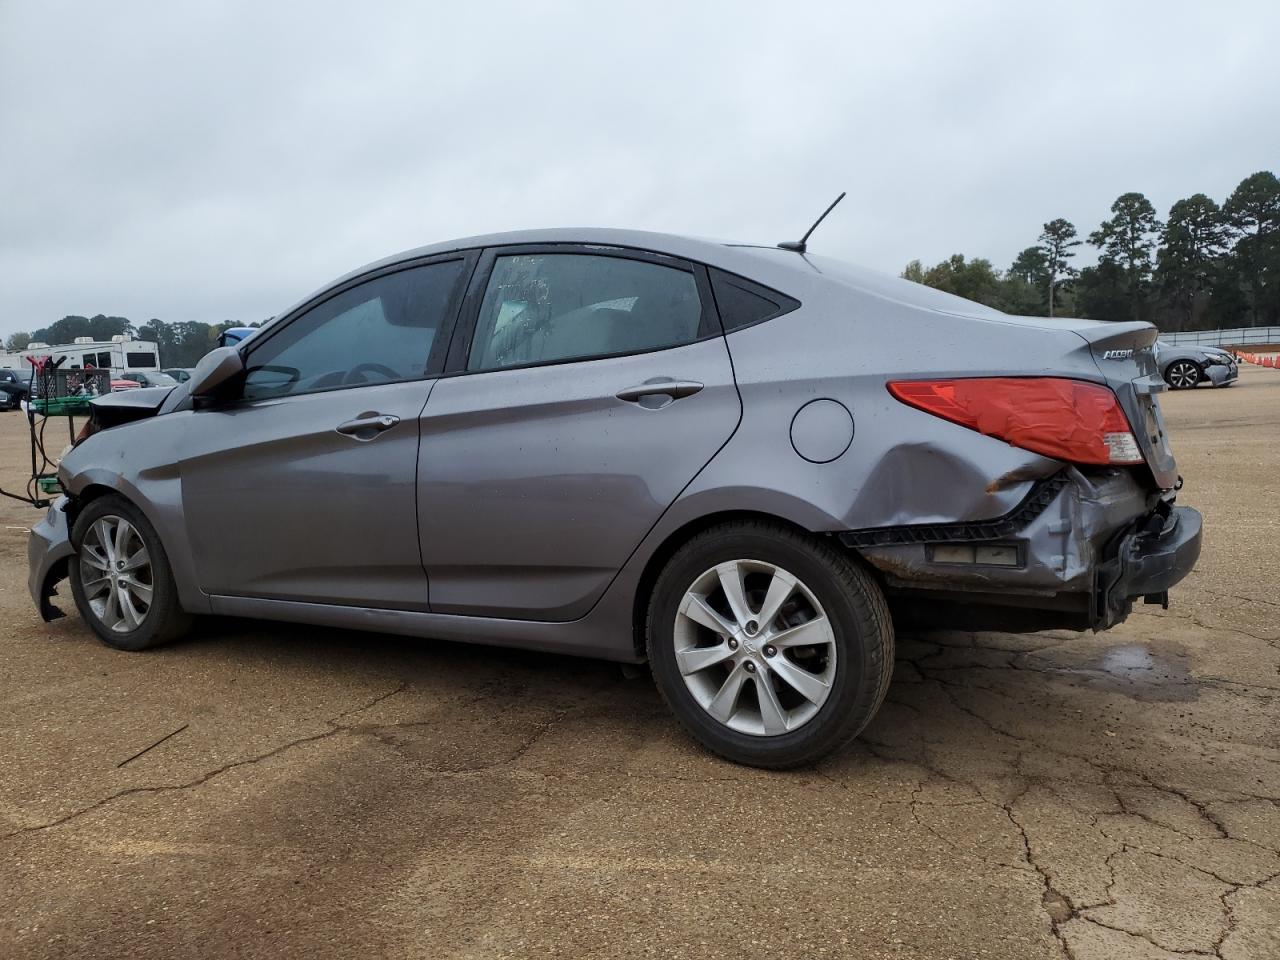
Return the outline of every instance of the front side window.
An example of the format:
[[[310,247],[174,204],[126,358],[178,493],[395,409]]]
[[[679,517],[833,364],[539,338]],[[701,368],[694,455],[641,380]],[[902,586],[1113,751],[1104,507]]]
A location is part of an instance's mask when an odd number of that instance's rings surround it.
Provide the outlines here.
[[[464,272],[464,260],[458,259],[415,267],[379,277],[340,293],[300,316],[249,353],[243,397],[248,400],[423,378],[437,333],[448,314]]]
[[[650,262],[603,255],[553,253],[497,256],[487,284],[468,361],[468,370],[481,370],[646,351],[679,345],[697,339],[703,313],[693,272]]]

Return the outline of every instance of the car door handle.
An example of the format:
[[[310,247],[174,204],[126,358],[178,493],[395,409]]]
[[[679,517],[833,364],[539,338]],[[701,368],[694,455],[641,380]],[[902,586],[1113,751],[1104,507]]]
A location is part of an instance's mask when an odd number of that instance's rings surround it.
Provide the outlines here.
[[[384,415],[373,413],[365,413],[354,419],[344,422],[336,427],[337,432],[361,439],[370,439],[374,436],[394,426],[400,422],[400,418],[393,415]]]
[[[674,400],[695,394],[704,388],[704,383],[688,380],[676,380],[669,378],[654,378],[644,383],[619,390],[615,395],[618,399],[630,402],[640,402],[643,398],[657,396],[666,396]]]

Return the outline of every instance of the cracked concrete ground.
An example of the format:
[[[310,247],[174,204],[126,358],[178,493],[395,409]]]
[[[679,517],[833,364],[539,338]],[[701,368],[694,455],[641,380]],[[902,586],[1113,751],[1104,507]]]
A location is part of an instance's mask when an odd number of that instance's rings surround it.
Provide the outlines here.
[[[826,956],[922,958],[1280,958],[1280,374],[1248,368],[1234,389],[1168,395],[1165,405],[1186,485],[1183,499],[1206,513],[1205,555],[1168,610],[1143,608],[1107,635],[942,633],[901,637],[896,676],[883,711],[857,743],[815,769],[780,776],[714,760],[680,735],[647,679],[626,682],[612,665],[492,649],[244,622],[207,622],[194,640],[139,656],[102,647],[76,619],[40,624],[25,593],[25,533],[35,515],[15,503],[0,507],[4,569],[0,573],[0,729],[0,957],[173,957]],[[18,414],[0,418],[0,467],[6,484],[21,476],[25,446]]]

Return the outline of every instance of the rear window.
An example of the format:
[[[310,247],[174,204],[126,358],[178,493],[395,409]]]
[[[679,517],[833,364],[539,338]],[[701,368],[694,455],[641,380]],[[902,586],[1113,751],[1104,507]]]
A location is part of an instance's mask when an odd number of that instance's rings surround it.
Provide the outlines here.
[[[797,300],[743,278],[713,268],[710,272],[713,291],[724,328],[728,332],[785,314],[798,308],[801,304]]]

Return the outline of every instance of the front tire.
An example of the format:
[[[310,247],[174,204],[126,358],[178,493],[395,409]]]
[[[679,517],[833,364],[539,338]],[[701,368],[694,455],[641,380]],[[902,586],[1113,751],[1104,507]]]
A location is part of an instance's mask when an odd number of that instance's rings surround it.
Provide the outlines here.
[[[894,641],[888,606],[876,582],[849,555],[818,539],[777,523],[751,521],[722,524],[697,535],[677,551],[659,576],[649,603],[647,630],[649,659],[658,690],[682,726],[705,747],[734,762],[772,769],[786,769],[811,764],[847,743],[865,728],[881,704],[892,674]]]
[[[1203,378],[1203,371],[1195,362],[1188,360],[1179,360],[1170,364],[1165,370],[1165,381],[1175,390],[1195,388]]]
[[[187,632],[192,618],[181,610],[168,560],[155,529],[136,507],[121,497],[111,495],[92,500],[78,516],[71,537],[75,550],[68,563],[72,592],[80,615],[104,643],[121,650],[138,651],[173,640]]]

